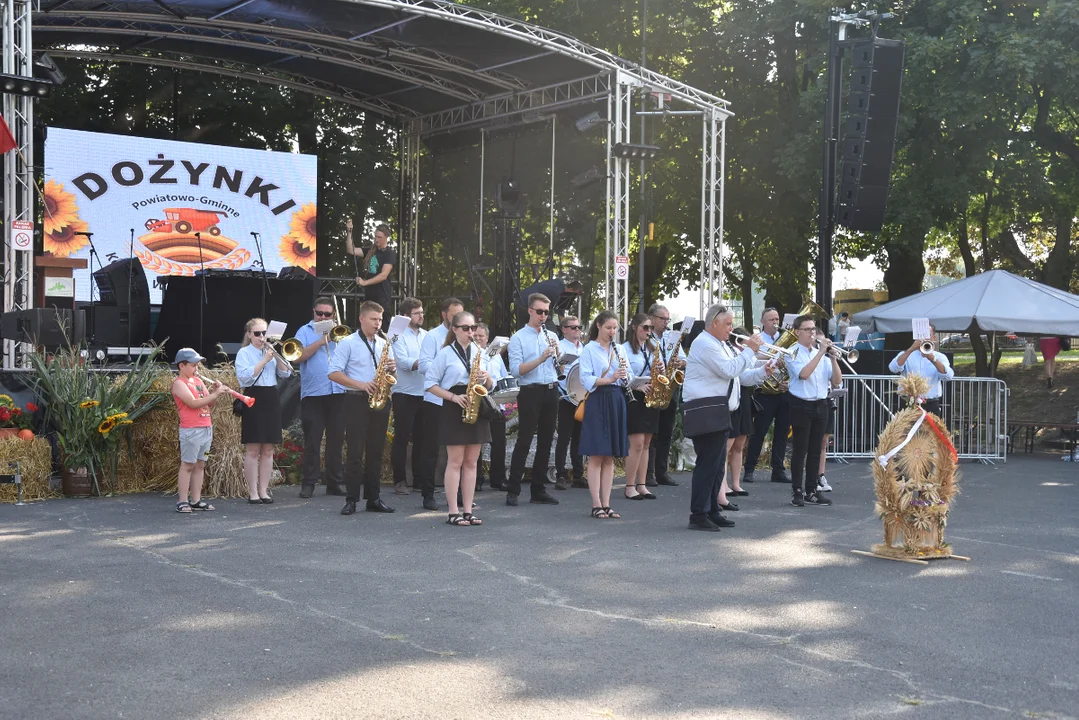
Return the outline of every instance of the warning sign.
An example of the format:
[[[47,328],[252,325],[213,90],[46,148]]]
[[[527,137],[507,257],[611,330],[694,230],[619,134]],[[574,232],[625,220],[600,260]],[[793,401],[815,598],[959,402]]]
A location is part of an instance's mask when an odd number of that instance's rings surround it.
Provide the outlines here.
[[[19,250],[26,251],[32,251],[34,223],[29,221],[12,220],[12,242],[15,248]]]
[[[629,260],[628,256],[615,256],[615,278],[619,281],[628,281],[629,271]]]

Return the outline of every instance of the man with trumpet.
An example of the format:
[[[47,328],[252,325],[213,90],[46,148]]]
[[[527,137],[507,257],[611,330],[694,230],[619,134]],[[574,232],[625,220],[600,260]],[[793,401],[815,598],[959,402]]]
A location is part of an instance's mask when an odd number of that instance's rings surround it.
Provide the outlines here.
[[[341,326],[334,323],[336,314],[334,300],[329,297],[318,297],[313,304],[313,319],[297,331],[295,339],[303,345],[303,350],[296,362],[300,370],[301,390],[301,420],[304,437],[304,452],[302,464],[302,482],[299,498],[311,498],[320,476],[322,438],[326,437],[325,461],[326,465],[325,481],[328,495],[345,495],[343,464],[344,423],[341,410],[346,388],[328,379],[329,363],[337,345],[333,338],[338,335],[335,330]],[[323,332],[316,329],[316,324],[332,328]]]
[[[935,350],[933,343],[929,340],[915,339],[909,348],[895,357],[889,364],[889,371],[901,375],[919,374],[928,380],[929,388],[925,401],[922,406],[925,410],[943,418],[941,405],[943,389],[942,381],[954,379],[954,371],[945,355]],[[934,327],[930,326],[930,336],[934,336],[936,332]]]
[[[754,482],[753,476],[768,432],[774,422],[774,428],[770,459],[772,481],[786,484],[791,482],[784,469],[788,435],[790,428],[789,415],[790,407],[787,383],[777,377],[779,393],[762,386],[756,390],[753,399],[756,404],[756,410],[753,414],[753,433],[749,440],[745,461],[745,471],[742,481],[746,483]],[[768,306],[762,313],[760,334],[766,343],[777,345],[783,335],[778,309]],[[759,359],[765,357],[758,354]]]

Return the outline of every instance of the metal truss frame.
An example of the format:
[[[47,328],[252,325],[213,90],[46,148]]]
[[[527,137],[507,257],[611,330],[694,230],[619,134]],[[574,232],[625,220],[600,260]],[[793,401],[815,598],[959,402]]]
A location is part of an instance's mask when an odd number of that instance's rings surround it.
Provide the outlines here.
[[[725,139],[727,115],[714,112],[707,112],[703,114],[702,131],[702,164],[701,187],[699,318],[703,319],[706,310],[710,305],[723,299],[725,286],[723,273],[725,188]]]
[[[400,201],[407,204],[398,215],[405,220],[404,226],[399,229],[399,245],[398,284],[402,297],[415,296],[417,292],[419,263],[418,246],[419,242],[420,194],[420,167],[421,143],[418,128],[419,122],[414,120],[407,124],[400,136]]]
[[[34,203],[33,100],[30,96],[3,94],[3,115],[15,139],[17,151],[5,154],[3,162],[4,173],[3,194],[4,286],[4,312],[31,309],[33,294],[33,246],[26,250],[18,250],[14,244],[13,221],[35,221]],[[0,7],[3,13],[2,42],[2,71],[7,74],[32,76],[32,40],[31,17],[35,3],[30,0],[5,0]],[[4,367],[9,368],[26,366],[26,344],[4,339]]]
[[[618,76],[608,97],[608,107],[607,174],[608,178],[607,191],[607,267],[607,306],[618,315],[623,330],[628,327],[629,272],[625,278],[617,278],[616,257],[629,256],[630,208],[631,180],[629,159],[615,155],[613,149],[618,144],[631,142],[631,133],[633,106],[633,86],[626,78]]]

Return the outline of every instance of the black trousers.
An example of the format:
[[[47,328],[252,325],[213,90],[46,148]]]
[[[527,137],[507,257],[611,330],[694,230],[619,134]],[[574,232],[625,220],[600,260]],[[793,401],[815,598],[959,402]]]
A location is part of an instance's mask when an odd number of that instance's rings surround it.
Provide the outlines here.
[[[413,457],[419,456],[420,460],[418,465],[414,465],[414,483],[420,490],[425,499],[433,498],[435,487],[435,476],[439,453],[439,431],[441,411],[442,407],[421,399],[421,407],[418,418],[418,424],[414,424],[413,447]]]
[[[570,454],[574,478],[583,479],[583,459],[579,451],[579,446],[581,423],[576,421],[575,416],[577,406],[561,398],[558,402],[557,421],[557,439],[555,453],[555,465],[558,478],[566,478],[566,460],[567,450]]]
[[[722,481],[726,464],[728,430],[696,436],[692,440],[696,454],[696,463],[692,474],[690,506],[691,519],[698,519],[719,512],[718,501],[718,494]]]
[[[489,424],[492,438],[491,444],[490,465],[490,482],[495,485],[506,486],[506,423],[493,421]],[[479,463],[477,471],[477,488],[481,488],[484,483],[483,465]]]
[[[550,458],[551,447],[556,426],[557,407],[559,400],[558,389],[552,385],[522,385],[517,398],[519,411],[518,439],[512,456],[509,480],[506,488],[510,494],[520,494],[521,484],[528,453],[533,439],[538,435],[537,449],[532,469],[531,494],[545,493],[544,482]]]
[[[802,483],[804,475],[804,491],[807,496],[816,491],[822,444],[830,411],[830,405],[827,399],[811,401],[803,400],[792,395],[790,399],[790,420],[793,433],[791,469],[792,489],[796,491],[802,490]]]
[[[751,473],[757,466],[768,429],[775,423],[771,453],[771,466],[773,473],[783,472],[788,435],[792,424],[790,420],[790,400],[791,396],[787,393],[772,395],[756,392],[753,398],[761,409],[753,415],[753,433],[750,439],[745,459],[745,469]]]
[[[302,485],[314,485],[318,483],[321,473],[321,450],[323,434],[326,438],[325,462],[326,466],[326,485],[337,486],[343,482],[343,447],[345,434],[342,410],[345,396],[341,394],[304,397],[301,402],[301,421],[304,438],[304,452],[302,464]]]
[[[394,483],[407,482],[406,464],[408,443],[413,440],[412,470],[414,482],[418,483],[421,461],[418,442],[420,417],[424,403],[422,395],[418,396],[399,394],[392,394],[392,400],[394,423],[394,437],[391,454]]]
[[[345,472],[347,483],[347,502],[359,502],[361,485],[364,496],[369,503],[380,497],[380,477],[389,418],[389,408],[377,411],[369,408],[369,394],[362,392],[345,394],[344,412],[348,454]]]
[[[653,437],[650,444],[648,461],[647,478],[669,479],[670,455],[673,432],[677,417],[680,398],[680,392],[676,390],[668,407],[660,411],[658,431]]]

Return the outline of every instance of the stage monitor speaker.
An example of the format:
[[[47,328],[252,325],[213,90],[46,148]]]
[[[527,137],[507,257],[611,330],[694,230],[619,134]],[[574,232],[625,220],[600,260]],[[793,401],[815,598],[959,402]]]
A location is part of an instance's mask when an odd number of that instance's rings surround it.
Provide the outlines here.
[[[879,231],[883,225],[888,195],[898,118],[905,46],[901,41],[875,38],[853,46],[847,116],[842,125],[842,160],[837,221],[841,225],[858,231]]]
[[[83,315],[80,311],[63,310],[52,308],[36,308],[3,313],[0,317],[0,334],[5,339],[22,342],[27,342],[47,350],[54,350],[67,346],[69,342],[75,344],[81,342],[84,336]]]
[[[130,343],[132,347],[139,347],[150,340],[150,318],[147,305],[145,313],[140,307],[133,304],[130,308],[105,305],[84,306],[80,309],[86,313],[86,323],[88,328],[92,328],[92,339],[98,345],[113,347],[128,347],[128,325],[131,321]]]
[[[145,305],[148,309],[149,287],[141,261],[136,258],[125,258],[116,261],[94,272],[93,277],[99,292],[99,305],[126,307],[128,303],[128,288],[130,279],[130,297],[132,305]]]

